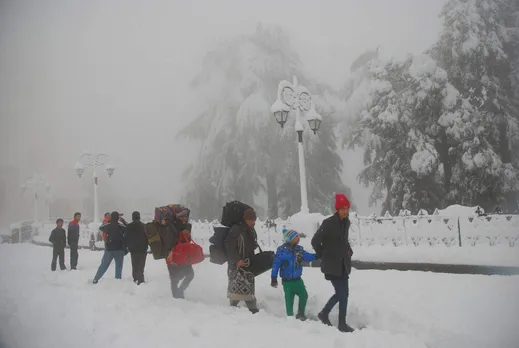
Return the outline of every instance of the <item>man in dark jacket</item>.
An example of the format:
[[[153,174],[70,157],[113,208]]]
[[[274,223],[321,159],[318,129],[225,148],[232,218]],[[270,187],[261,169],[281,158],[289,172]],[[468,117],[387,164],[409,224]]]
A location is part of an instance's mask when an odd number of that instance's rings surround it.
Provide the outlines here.
[[[119,212],[112,212],[111,216],[111,220],[109,224],[101,225],[100,230],[106,234],[105,251],[102,258],[101,263],[93,280],[94,285],[98,282],[110,266],[111,262],[115,259],[115,278],[121,280],[124,257],[127,251],[125,240],[125,228],[119,221]]]
[[[139,285],[144,282],[144,270],[146,261],[148,246],[148,241],[144,225],[140,220],[140,213],[136,211],[132,213],[132,222],[126,226],[126,244],[131,256],[133,281]]]
[[[323,309],[318,315],[319,319],[326,325],[331,325],[329,318],[329,313],[336,304],[339,303],[339,330],[343,332],[352,332],[353,330],[346,322],[347,307],[349,292],[349,275],[351,271],[351,257],[353,252],[349,243],[348,237],[350,222],[348,217],[349,213],[350,203],[344,194],[337,194],[335,207],[337,212],[332,216],[324,220],[322,224],[312,239],[311,243],[317,255],[321,260],[321,271],[325,274],[325,278],[331,282],[335,290],[335,294],[330,299]]]
[[[185,290],[186,290],[194,278],[194,273],[193,266],[188,264],[182,264],[178,265],[174,263],[167,264],[167,266],[170,278],[171,289],[173,297],[183,299]],[[171,225],[170,234],[167,243],[166,250],[169,250],[168,254],[171,253],[173,248],[179,243],[189,243],[191,239],[191,225],[188,223],[189,219],[190,210],[186,208],[177,213],[174,218]]]
[[[79,222],[81,219],[81,213],[77,212],[74,215],[74,219],[69,223],[68,228],[67,235],[67,239],[70,250],[70,266],[72,270],[76,270],[78,261],[78,247],[80,227],[79,226]]]
[[[65,230],[61,227],[63,227],[63,219],[59,218],[56,222],[57,226],[51,233],[49,240],[53,245],[53,256],[51,266],[51,270],[54,271],[56,270],[56,263],[59,255],[59,262],[61,270],[66,270],[64,259],[64,252],[66,244],[66,235]]]

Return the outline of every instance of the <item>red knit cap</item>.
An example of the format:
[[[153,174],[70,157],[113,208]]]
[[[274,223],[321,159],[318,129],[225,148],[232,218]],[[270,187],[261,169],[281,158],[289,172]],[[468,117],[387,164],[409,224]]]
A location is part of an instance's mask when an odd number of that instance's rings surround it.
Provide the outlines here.
[[[350,208],[351,205],[349,201],[346,196],[347,195],[341,194],[336,194],[335,203],[335,209],[338,210],[344,207]]]

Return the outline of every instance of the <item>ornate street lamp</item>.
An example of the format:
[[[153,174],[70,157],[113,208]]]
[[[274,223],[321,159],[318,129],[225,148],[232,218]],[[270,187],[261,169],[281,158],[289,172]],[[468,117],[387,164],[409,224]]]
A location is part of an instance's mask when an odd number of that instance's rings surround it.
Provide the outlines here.
[[[304,128],[301,122],[302,118],[307,120],[312,131],[316,134],[321,124],[322,118],[315,110],[310,92],[303,85],[298,85],[297,79],[294,75],[293,83],[284,80],[279,83],[278,87],[277,98],[271,108],[271,112],[273,113],[276,120],[283,128],[288,119],[289,114],[291,110],[295,111],[295,127],[298,137],[298,149],[300,177],[301,195],[301,213],[309,213],[307,191],[303,139],[303,134]],[[305,116],[300,116],[303,112]]]

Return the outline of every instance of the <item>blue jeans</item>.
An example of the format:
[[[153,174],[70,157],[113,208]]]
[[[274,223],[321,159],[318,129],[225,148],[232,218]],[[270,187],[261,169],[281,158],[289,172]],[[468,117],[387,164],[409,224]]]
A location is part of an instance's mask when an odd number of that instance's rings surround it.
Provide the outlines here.
[[[123,262],[125,254],[123,250],[115,250],[111,251],[109,250],[105,250],[102,258],[101,263],[94,278],[96,281],[102,278],[105,273],[109,267],[112,261],[115,260],[115,279],[121,279],[122,275]]]
[[[335,290],[335,294],[331,297],[323,309],[324,314],[328,315],[336,304],[339,303],[339,323],[346,323],[346,316],[347,308],[349,293],[349,287],[348,278],[344,278],[340,279],[336,279],[330,280]]]

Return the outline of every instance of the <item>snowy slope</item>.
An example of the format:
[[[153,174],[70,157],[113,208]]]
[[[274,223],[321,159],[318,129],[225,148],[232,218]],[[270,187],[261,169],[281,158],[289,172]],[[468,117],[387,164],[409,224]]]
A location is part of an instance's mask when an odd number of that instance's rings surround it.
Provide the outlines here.
[[[195,266],[196,277],[186,294],[187,300],[173,300],[170,295],[167,271],[163,262],[148,258],[146,273],[148,283],[138,287],[131,282],[129,257],[125,261],[122,281],[113,280],[113,265],[99,284],[94,285],[90,283],[101,256],[100,252],[80,251],[78,272],[49,272],[51,249],[27,244],[17,245],[0,245],[0,344],[10,348],[25,347],[198,347],[271,347],[280,346],[314,347],[477,348],[492,347],[515,348],[519,338],[515,325],[519,320],[517,295],[519,277],[479,276],[467,276],[395,271],[354,271],[351,276],[350,303],[348,319],[352,325],[368,324],[368,328],[351,334],[341,334],[334,328],[328,328],[314,322],[299,322],[284,318],[283,290],[269,288],[269,275],[265,274],[257,279],[257,295],[263,310],[257,315],[251,315],[244,309],[233,310],[227,306],[225,268],[205,262]],[[315,314],[324,304],[333,290],[317,269],[305,269],[304,277],[309,293],[308,313]]]

